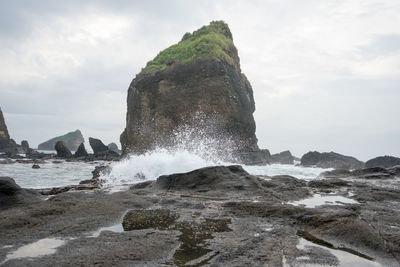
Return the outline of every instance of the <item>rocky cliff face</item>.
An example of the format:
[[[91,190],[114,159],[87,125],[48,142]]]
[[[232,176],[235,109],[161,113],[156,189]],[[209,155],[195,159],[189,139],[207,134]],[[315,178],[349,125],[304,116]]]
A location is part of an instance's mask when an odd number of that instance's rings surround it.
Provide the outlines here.
[[[0,109],[0,151],[1,151],[7,148],[12,145],[6,124],[4,118],[1,108]]]
[[[38,149],[41,150],[53,150],[55,149],[55,145],[57,141],[63,141],[68,149],[72,151],[76,151],[78,148],[80,144],[84,142],[84,139],[80,130],[77,130],[73,132],[70,132],[62,136],[55,137],[47,141],[40,144],[39,143]]]
[[[139,73],[129,86],[127,104],[126,128],[121,135],[121,141],[123,152],[143,153],[158,147],[170,147],[181,141],[177,137],[182,130],[187,131],[190,127],[190,139],[200,138],[210,140],[230,140],[234,150],[239,151],[259,151],[255,134],[255,122],[253,116],[255,109],[252,87],[246,77],[241,72],[238,54],[233,42],[231,33],[227,25],[221,21],[211,23],[192,33],[186,33],[180,42],[164,50]],[[221,150],[228,149],[222,145]]]

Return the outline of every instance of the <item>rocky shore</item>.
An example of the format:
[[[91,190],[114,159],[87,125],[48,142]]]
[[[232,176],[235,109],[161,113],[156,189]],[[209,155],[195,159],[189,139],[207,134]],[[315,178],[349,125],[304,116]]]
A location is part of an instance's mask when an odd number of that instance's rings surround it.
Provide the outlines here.
[[[253,176],[244,171],[241,166],[220,166],[200,169],[187,173],[162,176],[156,180],[133,185],[125,191],[115,192],[101,189],[64,192],[49,197],[41,195],[40,191],[21,189],[9,178],[0,178],[0,199],[3,207],[0,213],[0,260],[4,266],[175,266],[308,266],[322,265],[363,266],[399,266],[400,258],[400,167],[363,169],[354,171],[330,171],[311,181],[300,180],[290,176]]]

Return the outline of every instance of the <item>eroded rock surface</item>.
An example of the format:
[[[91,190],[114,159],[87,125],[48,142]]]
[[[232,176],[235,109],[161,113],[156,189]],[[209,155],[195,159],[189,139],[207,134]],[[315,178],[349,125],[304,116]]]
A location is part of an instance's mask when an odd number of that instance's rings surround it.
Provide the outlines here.
[[[400,227],[400,183],[395,176],[385,180],[391,182],[390,187],[383,187],[370,179],[354,178],[336,177],[307,181],[284,175],[272,177],[250,175],[239,166],[219,166],[200,169],[188,173],[163,176],[155,180],[132,186],[129,190],[110,194],[105,191],[91,193],[69,192],[57,194],[46,201],[9,208],[0,213],[0,248],[0,261],[6,259],[7,255],[23,244],[28,244],[47,237],[63,238],[67,242],[53,254],[40,257],[13,259],[6,262],[6,266],[63,266],[72,265],[179,266],[296,266],[318,265],[335,266],[344,263],[331,251],[341,251],[360,264],[367,262],[384,266],[398,266],[400,259],[399,231]],[[335,195],[352,199],[354,203],[328,202],[312,208],[293,203],[302,199],[309,198],[316,194],[330,196]],[[103,167],[96,170],[94,178],[107,168]],[[303,245],[305,241],[313,243]]]

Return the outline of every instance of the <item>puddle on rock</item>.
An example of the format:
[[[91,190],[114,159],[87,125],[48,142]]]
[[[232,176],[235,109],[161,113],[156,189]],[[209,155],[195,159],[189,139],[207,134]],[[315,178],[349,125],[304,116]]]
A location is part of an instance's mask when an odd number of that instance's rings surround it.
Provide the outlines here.
[[[206,241],[212,239],[214,233],[232,231],[227,225],[231,223],[231,219],[205,219],[205,221],[200,224],[190,224],[186,222],[181,222],[176,225],[176,229],[181,232],[179,239],[182,243],[178,249],[174,252],[173,259],[174,263],[178,266],[201,266],[209,263],[210,260],[219,254],[208,248]]]
[[[67,241],[55,238],[44,238],[33,243],[26,245],[23,246],[14,251],[9,253],[3,263],[10,260],[14,259],[27,258],[31,258],[38,257],[55,253],[57,248],[65,244],[66,242]]]
[[[105,231],[109,231],[118,233],[122,233],[124,230],[122,224],[123,223],[117,223],[117,224],[106,227],[102,227],[97,230],[90,235],[90,237],[95,237],[95,238],[100,236],[101,232]]]
[[[326,195],[314,194],[311,198],[303,199],[298,201],[288,202],[288,204],[291,204],[297,206],[304,206],[307,208],[314,208],[318,206],[327,205],[335,205],[352,204],[358,204],[360,203],[352,199],[341,196],[335,195]]]
[[[339,266],[364,267],[382,267],[382,265],[374,261],[373,258],[349,248],[341,247],[335,247],[330,243],[315,237],[309,233],[304,231],[298,231],[297,235],[301,237],[299,243],[296,247],[300,250],[307,250],[307,248],[312,247],[323,248],[321,249],[327,250],[336,257],[339,261]],[[302,266],[316,266],[312,262],[305,258],[298,257],[297,260],[302,260]],[[309,264],[303,261],[308,261],[311,263]]]

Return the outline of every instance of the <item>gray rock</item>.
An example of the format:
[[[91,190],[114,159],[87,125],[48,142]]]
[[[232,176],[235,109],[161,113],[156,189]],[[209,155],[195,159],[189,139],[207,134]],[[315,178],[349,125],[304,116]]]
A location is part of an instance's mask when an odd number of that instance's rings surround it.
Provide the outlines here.
[[[368,160],[365,164],[367,168],[376,167],[381,167],[386,168],[393,167],[397,165],[400,165],[400,158],[395,157],[391,156],[382,156],[378,157]]]
[[[57,153],[57,157],[64,158],[70,158],[72,157],[72,153],[71,152],[68,148],[63,141],[58,141],[55,143],[55,147],[54,147]]]
[[[87,157],[88,155],[88,154],[85,148],[84,143],[81,143],[75,153],[74,156],[74,157],[78,158],[76,157]]]
[[[120,137],[123,153],[143,153],[158,147],[167,148],[183,142],[174,134],[183,132],[190,135],[189,140],[207,140],[211,142],[210,147],[216,148],[217,152],[222,156],[226,156],[228,149],[243,152],[258,151],[253,114],[255,107],[252,88],[245,75],[241,73],[238,53],[233,43],[229,27],[224,22],[216,21],[190,34],[175,46],[175,53],[186,53],[178,50],[184,46],[184,42],[200,42],[205,36],[211,32],[226,44],[203,42],[204,49],[193,49],[194,53],[192,59],[187,62],[180,62],[174,58],[169,59],[161,63],[157,57],[146,66],[133,80],[128,89],[126,127]],[[222,52],[218,55],[212,54],[213,48]],[[169,52],[162,51],[160,54]],[[200,53],[211,53],[206,55]]]
[[[77,131],[67,133],[67,134],[61,136],[55,137],[38,145],[38,149],[41,150],[54,150],[55,145],[57,141],[64,141],[65,144],[67,148],[71,151],[76,151],[78,148],[80,144],[84,142],[84,139],[80,130],[75,130]]]
[[[271,155],[271,163],[284,164],[294,164],[295,157],[293,156],[289,150],[275,154]]]
[[[89,138],[89,143],[93,151],[94,155],[100,155],[100,154],[108,151],[109,150],[107,146],[105,146],[103,142],[99,139],[94,138],[90,137]]]
[[[363,168],[365,164],[353,157],[343,155],[333,152],[325,152],[321,153],[316,151],[312,152],[309,152],[303,155],[301,159],[301,166],[314,166],[322,168],[326,168],[343,169],[347,170]]]
[[[117,144],[113,143],[111,143],[107,145],[108,149],[115,152],[119,154],[121,154],[121,150],[118,148]]]
[[[14,179],[7,177],[0,177],[0,210],[4,210],[17,205],[24,204],[30,202],[35,202],[39,200],[36,194],[21,188],[20,186],[15,183]]]

